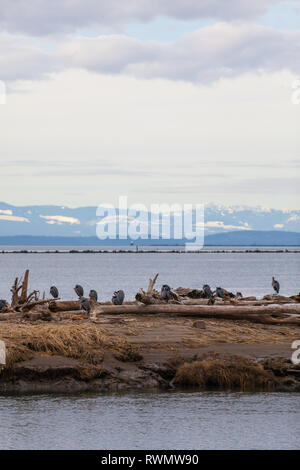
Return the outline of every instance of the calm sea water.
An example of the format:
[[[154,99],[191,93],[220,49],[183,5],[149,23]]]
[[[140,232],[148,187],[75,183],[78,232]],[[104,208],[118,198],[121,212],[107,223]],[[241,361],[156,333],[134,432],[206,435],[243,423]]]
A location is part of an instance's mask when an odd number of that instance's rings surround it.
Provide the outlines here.
[[[16,276],[22,276],[26,268],[30,268],[30,287],[48,293],[51,285],[57,285],[61,298],[68,299],[76,298],[73,288],[77,283],[83,286],[87,295],[91,288],[96,289],[101,300],[110,300],[114,290],[122,288],[125,292],[127,300],[132,300],[140,287],[147,287],[149,278],[158,272],[159,276],[157,286],[166,283],[173,287],[181,286],[186,287],[200,288],[206,283],[212,287],[221,286],[233,292],[239,291],[246,295],[262,296],[272,292],[271,279],[273,275],[280,281],[282,294],[291,295],[300,292],[300,253],[221,253],[94,253],[0,253],[0,298],[9,299],[10,295],[10,288]]]
[[[198,393],[167,392],[155,393],[64,396],[43,395],[19,397],[0,397],[0,449],[178,449],[299,449],[300,418],[299,395],[274,393],[269,394],[217,393]]]
[[[299,448],[300,417],[299,394],[269,394],[166,392],[160,393],[138,393],[99,395],[90,394],[71,396],[51,395],[0,397],[0,449],[215,449],[288,449]],[[82,284],[87,293],[90,288],[97,289],[101,300],[110,300],[113,290],[123,288],[128,299],[133,299],[139,287],[147,287],[149,277],[159,271],[159,285],[166,282],[173,287],[182,286],[199,288],[205,283],[250,295],[260,296],[272,292],[271,283],[272,274],[280,280],[282,294],[290,295],[300,291],[300,253],[240,253],[217,253],[183,254],[165,253],[115,254],[72,254],[68,253],[48,254],[0,254],[0,298],[9,298],[9,290],[15,277],[30,268],[30,287],[48,292],[52,284],[57,285],[63,298],[68,299],[75,298],[73,288],[76,283]]]

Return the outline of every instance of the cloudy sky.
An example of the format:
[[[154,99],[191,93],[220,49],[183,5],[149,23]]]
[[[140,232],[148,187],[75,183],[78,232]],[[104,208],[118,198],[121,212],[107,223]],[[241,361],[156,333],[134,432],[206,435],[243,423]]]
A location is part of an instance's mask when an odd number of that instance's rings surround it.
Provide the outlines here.
[[[6,104],[0,104],[1,168],[1,200],[14,204],[63,204],[71,207],[116,202],[119,195],[127,195],[131,203],[208,203],[263,205],[280,208],[299,209],[300,135],[300,105],[292,104],[293,85],[300,76],[300,1],[252,0],[109,0],[0,0],[0,79],[6,88]]]

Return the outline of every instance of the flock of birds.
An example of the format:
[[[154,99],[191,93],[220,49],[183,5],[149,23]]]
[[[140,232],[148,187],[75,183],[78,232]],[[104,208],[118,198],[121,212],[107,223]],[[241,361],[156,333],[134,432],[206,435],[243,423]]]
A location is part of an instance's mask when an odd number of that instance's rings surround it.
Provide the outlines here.
[[[203,292],[205,296],[205,298],[209,299],[209,304],[214,304],[215,301],[215,297],[220,297],[218,298],[224,299],[228,296],[228,292],[224,289],[221,287],[216,287],[216,291],[212,291],[209,285],[205,284],[204,286],[203,284]],[[162,299],[168,303],[172,296],[171,293],[171,288],[167,285],[163,285],[161,291],[161,295]],[[276,293],[279,294],[280,286],[279,282],[273,277],[272,278],[272,286]],[[243,296],[241,292],[237,292],[235,297],[238,298],[242,298]]]
[[[89,299],[84,297],[84,290],[81,285],[77,284],[74,289],[79,298],[81,307],[84,310],[89,314],[91,310],[91,301],[98,302],[98,295],[96,290],[91,289],[89,293]],[[209,284],[203,285],[203,290],[205,298],[209,299],[208,303],[212,305],[215,301],[215,297],[220,297],[218,298],[224,299],[228,296],[228,292],[221,287],[216,287],[216,291],[212,291]],[[118,290],[114,292],[111,300],[114,305],[122,305],[124,301],[125,294],[123,290]],[[167,303],[172,299],[172,294],[170,286],[166,284],[164,284],[161,289],[161,299]],[[272,286],[275,292],[279,295],[280,286],[279,282],[272,276]],[[59,298],[59,292],[56,286],[51,286],[50,291],[51,296],[55,299]],[[3,310],[6,305],[6,300],[0,299],[0,311]],[[244,296],[238,291],[235,298],[241,298]]]
[[[98,295],[96,290],[91,289],[89,293],[89,299],[84,297],[84,291],[81,285],[77,284],[74,289],[75,293],[78,295],[80,302],[81,308],[89,314],[91,310],[91,300],[97,302],[98,300]],[[215,297],[218,297],[224,300],[228,295],[226,290],[221,287],[216,287],[216,291],[212,291],[209,284],[203,285],[203,290],[205,298],[209,299],[209,304],[213,304],[215,301]],[[161,299],[167,303],[172,299],[172,295],[170,285],[164,284],[161,289]],[[115,305],[122,305],[124,301],[125,295],[124,290],[115,291],[112,297],[112,303]],[[278,295],[280,289],[280,285],[278,281],[272,276],[272,287]],[[50,289],[50,293],[56,300],[59,296],[59,292],[56,286],[52,286]],[[243,297],[242,293],[238,292],[235,297],[239,298]]]
[[[97,303],[98,299],[98,295],[96,290],[91,289],[89,293],[89,299],[84,297],[84,290],[82,286],[78,284],[75,285],[74,290],[78,297],[79,297],[81,309],[85,310],[89,314],[91,310],[91,300]],[[112,297],[112,303],[115,305],[122,305],[124,301],[125,295],[123,290],[115,291]],[[51,286],[50,293],[55,300],[59,297],[59,292],[56,286]]]

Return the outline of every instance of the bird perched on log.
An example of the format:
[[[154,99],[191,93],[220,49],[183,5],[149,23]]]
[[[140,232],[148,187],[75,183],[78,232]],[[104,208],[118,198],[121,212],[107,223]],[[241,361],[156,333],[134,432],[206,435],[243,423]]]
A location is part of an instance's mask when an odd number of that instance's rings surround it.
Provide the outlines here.
[[[75,293],[77,294],[79,298],[83,297],[84,293],[83,287],[82,286],[77,284],[74,289]]]
[[[278,281],[276,280],[275,279],[273,275],[272,280],[272,286],[276,293],[278,294],[280,289],[280,285]]]
[[[53,298],[57,299],[59,297],[59,293],[57,287],[55,286],[51,286],[50,289],[50,293],[53,297]]]
[[[168,303],[171,298],[171,288],[167,285],[163,285],[161,289],[161,296],[163,300],[167,303]]]
[[[112,303],[115,305],[122,305],[125,297],[125,294],[123,290],[117,290],[119,291],[115,291],[112,298]]]
[[[216,295],[221,298],[224,299],[224,289],[220,287],[217,287],[216,290]]]
[[[91,289],[89,293],[90,300],[91,299],[92,299],[97,302],[98,298],[98,295],[96,291],[92,289]]]
[[[244,298],[243,297],[243,296],[241,292],[237,292],[235,297],[238,299]]]
[[[0,313],[6,306],[6,300],[2,299],[0,299]]]
[[[89,300],[85,298],[81,298],[80,301],[80,305],[81,309],[85,310],[88,314],[90,314],[91,308],[91,306]]]
[[[213,296],[213,291],[212,293],[211,289],[209,285],[203,285],[203,291],[206,299],[207,298],[212,298]]]

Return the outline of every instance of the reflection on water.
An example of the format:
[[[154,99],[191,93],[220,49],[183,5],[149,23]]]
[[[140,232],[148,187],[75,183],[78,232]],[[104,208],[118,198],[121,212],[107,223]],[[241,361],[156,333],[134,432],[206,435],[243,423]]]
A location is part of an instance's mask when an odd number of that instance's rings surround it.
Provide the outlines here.
[[[34,396],[10,396],[0,397],[0,449],[6,449],[240,449],[299,449],[300,415],[299,394],[263,393],[250,394],[240,393],[205,392],[165,392],[163,393],[140,393],[100,395],[88,394],[73,396],[40,395]]]

